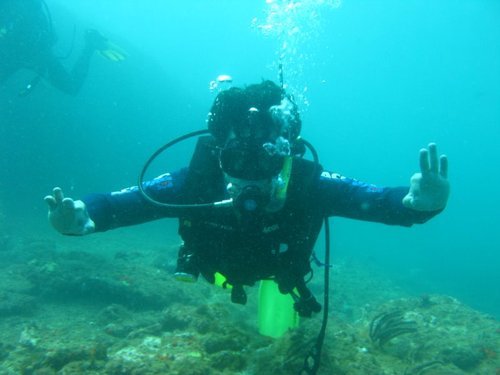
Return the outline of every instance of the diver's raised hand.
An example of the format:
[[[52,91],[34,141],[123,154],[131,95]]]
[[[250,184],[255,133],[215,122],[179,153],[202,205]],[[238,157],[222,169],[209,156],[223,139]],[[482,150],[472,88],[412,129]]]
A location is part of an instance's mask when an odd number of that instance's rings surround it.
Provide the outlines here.
[[[444,155],[438,156],[436,144],[430,143],[427,149],[420,149],[420,173],[416,173],[411,177],[409,193],[404,197],[402,202],[405,207],[420,211],[434,211],[442,209],[446,206],[449,194],[449,183],[447,178],[448,170],[448,158]]]
[[[95,228],[95,224],[90,218],[84,203],[80,200],[74,200],[70,198],[64,198],[64,196],[61,188],[55,187],[52,195],[49,195],[44,198],[49,207],[48,218],[53,227],[62,234],[73,235],[84,235],[94,232]]]

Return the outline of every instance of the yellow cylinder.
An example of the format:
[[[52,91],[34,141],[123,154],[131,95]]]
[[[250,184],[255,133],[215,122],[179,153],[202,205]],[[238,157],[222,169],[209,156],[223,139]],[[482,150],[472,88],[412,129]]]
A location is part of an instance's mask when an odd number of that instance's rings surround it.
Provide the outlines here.
[[[272,280],[263,280],[260,282],[259,293],[258,315],[259,323],[259,333],[273,338],[279,338],[290,329],[298,327],[299,321],[298,315],[293,306],[294,304],[293,298],[288,294],[285,295],[280,293],[277,283]]]

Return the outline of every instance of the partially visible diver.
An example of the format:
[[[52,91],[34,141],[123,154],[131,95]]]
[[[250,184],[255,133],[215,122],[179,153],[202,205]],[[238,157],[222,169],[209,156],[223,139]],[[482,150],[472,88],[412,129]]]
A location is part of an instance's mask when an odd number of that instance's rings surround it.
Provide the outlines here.
[[[26,69],[35,72],[36,76],[19,92],[20,97],[30,93],[43,77],[54,87],[61,91],[70,95],[78,94],[87,76],[91,59],[95,51],[100,51],[106,58],[118,60],[124,58],[124,54],[119,51],[114,51],[109,41],[96,30],[90,29],[85,31],[85,45],[79,57],[70,71],[67,70],[53,51],[57,38],[53,28],[50,12],[43,0],[0,0],[0,85],[4,84],[8,79],[21,69]]]

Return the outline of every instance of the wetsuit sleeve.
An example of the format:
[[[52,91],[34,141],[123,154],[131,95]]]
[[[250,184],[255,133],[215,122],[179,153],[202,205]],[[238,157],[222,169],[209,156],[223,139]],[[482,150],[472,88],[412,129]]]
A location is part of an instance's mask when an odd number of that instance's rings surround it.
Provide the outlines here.
[[[161,218],[178,216],[178,211],[172,209],[156,206],[145,200],[140,193],[136,185],[116,192],[106,193],[96,193],[85,196],[82,200],[85,204],[89,213],[90,217],[94,222],[96,226],[96,231],[100,232],[119,227],[134,225]],[[161,175],[150,181],[144,183],[145,189],[149,196],[161,202],[168,203],[178,203],[182,193],[182,189],[184,185],[187,169],[185,168],[178,171]]]
[[[331,216],[338,216],[360,220],[378,222],[393,225],[410,226],[414,224],[425,222],[442,211],[423,212],[407,208],[402,204],[402,199],[408,193],[409,187],[380,187],[342,176],[337,174],[324,171],[319,180],[319,194],[321,205],[326,211],[326,215]]]

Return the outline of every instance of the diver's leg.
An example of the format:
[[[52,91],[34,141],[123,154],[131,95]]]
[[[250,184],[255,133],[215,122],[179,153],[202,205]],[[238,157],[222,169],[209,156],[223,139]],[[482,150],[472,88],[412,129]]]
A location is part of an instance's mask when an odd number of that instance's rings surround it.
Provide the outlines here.
[[[95,50],[86,48],[74,66],[71,72],[68,72],[59,60],[53,55],[48,61],[47,70],[48,78],[51,84],[58,89],[70,95],[76,95],[80,90],[87,76],[91,58]]]

